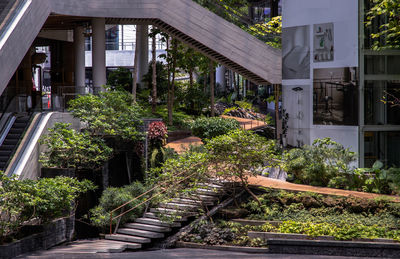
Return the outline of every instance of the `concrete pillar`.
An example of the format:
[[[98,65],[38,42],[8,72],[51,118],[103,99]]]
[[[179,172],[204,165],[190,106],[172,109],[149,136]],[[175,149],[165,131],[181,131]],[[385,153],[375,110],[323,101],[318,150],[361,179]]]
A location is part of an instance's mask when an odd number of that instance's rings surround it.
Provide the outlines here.
[[[75,64],[75,93],[81,95],[85,94],[85,45],[84,28],[81,26],[79,26],[74,29],[74,42]]]
[[[107,83],[106,78],[106,71],[105,48],[105,18],[93,18],[92,21],[92,65],[93,85],[95,95],[97,92],[106,90],[102,86]]]
[[[144,75],[147,74],[149,65],[149,54],[148,25],[137,25],[137,27],[138,33],[136,34],[138,37],[137,41],[139,50],[138,52],[139,54],[137,61],[138,59],[138,78],[137,83],[141,86],[143,85],[142,80]]]
[[[218,66],[216,70],[216,83],[219,84],[220,89],[219,87],[218,91],[221,92],[226,92],[226,83],[225,76],[226,68],[223,66]]]

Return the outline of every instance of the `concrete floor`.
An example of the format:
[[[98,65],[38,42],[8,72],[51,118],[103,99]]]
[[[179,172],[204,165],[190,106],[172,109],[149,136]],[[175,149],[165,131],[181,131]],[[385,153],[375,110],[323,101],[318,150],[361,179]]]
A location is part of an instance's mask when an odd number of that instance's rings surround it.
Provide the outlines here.
[[[296,255],[272,254],[254,254],[234,252],[200,249],[191,249],[183,248],[162,250],[144,251],[133,252],[115,253],[79,253],[77,250],[73,253],[58,253],[56,248],[45,251],[39,251],[21,256],[16,257],[20,259],[24,258],[29,259],[80,259],[85,258],[118,259],[130,258],[145,259],[187,259],[185,258],[195,259],[248,259],[246,258],[257,259],[265,258],[284,259],[333,259],[356,258],[354,257],[328,256]]]

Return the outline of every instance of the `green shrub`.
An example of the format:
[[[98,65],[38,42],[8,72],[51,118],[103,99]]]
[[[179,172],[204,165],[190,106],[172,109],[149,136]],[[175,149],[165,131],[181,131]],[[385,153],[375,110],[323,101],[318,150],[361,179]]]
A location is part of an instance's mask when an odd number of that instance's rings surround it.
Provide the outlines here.
[[[118,188],[114,187],[107,188],[103,193],[99,201],[99,205],[94,208],[90,210],[90,220],[92,224],[104,230],[109,226],[110,220],[110,212],[116,208],[130,201],[136,197],[142,194],[147,190],[145,186],[139,182],[135,182],[123,187]],[[133,208],[138,205],[139,205],[139,206],[123,216],[122,216],[120,225],[126,222],[132,222],[136,218],[142,215],[145,205],[140,205],[139,204],[149,197],[145,195],[130,203],[121,210],[121,209],[113,213],[113,216],[116,216],[123,212]],[[114,219],[112,224],[116,224],[119,219]]]
[[[69,102],[69,109],[74,117],[78,118],[86,124],[86,130],[90,132],[93,135],[108,135],[120,137],[125,140],[129,140],[133,141],[141,139],[143,136],[139,129],[142,124],[141,116],[142,108],[133,102],[133,98],[131,94],[123,90],[101,92],[100,95],[89,95],[79,96],[75,99]]]
[[[0,218],[0,242],[1,244],[5,236],[16,232],[23,223],[35,218],[44,223],[63,216],[69,215],[74,209],[73,202],[80,194],[97,188],[88,180],[79,181],[73,178],[63,177],[49,178],[45,178],[37,180],[18,180],[14,178],[9,178],[0,172],[0,210],[3,214]]]
[[[191,129],[194,135],[202,139],[203,142],[213,138],[227,133],[240,127],[240,123],[233,119],[226,119],[218,117],[211,117],[209,118],[203,117],[195,120],[191,125]]]
[[[308,184],[309,185],[334,187],[335,188],[349,189],[353,188],[351,180],[353,176],[353,169],[350,164],[356,159],[356,154],[348,149],[346,149],[340,144],[333,141],[329,138],[315,140],[312,146],[305,145],[303,148],[298,148],[292,149],[284,154],[284,161],[281,166],[288,172],[292,174],[296,183]]]
[[[70,124],[62,123],[56,123],[54,127],[49,129],[49,134],[45,135],[40,141],[40,143],[46,145],[47,149],[40,154],[40,161],[44,167],[64,168],[89,169],[94,169],[99,167],[112,156],[112,149],[107,146],[101,138],[93,137],[87,132],[77,132],[73,129],[70,128]]]

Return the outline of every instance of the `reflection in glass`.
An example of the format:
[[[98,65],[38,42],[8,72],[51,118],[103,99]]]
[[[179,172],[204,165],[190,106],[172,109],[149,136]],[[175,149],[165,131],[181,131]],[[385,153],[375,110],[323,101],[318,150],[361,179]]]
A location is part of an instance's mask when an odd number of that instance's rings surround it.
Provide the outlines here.
[[[400,81],[366,81],[364,89],[364,98],[365,106],[364,108],[365,112],[364,116],[366,125],[400,125],[400,107],[391,105],[383,102],[384,99],[389,99],[390,101],[391,96],[395,96],[400,97]]]
[[[314,70],[313,112],[314,124],[325,125],[358,125],[358,96],[357,69],[347,67],[345,68],[319,69]]]
[[[400,166],[400,156],[398,155],[400,151],[400,131],[393,131],[389,132],[364,132],[364,157],[365,167],[371,167],[376,160],[380,160],[387,166]]]

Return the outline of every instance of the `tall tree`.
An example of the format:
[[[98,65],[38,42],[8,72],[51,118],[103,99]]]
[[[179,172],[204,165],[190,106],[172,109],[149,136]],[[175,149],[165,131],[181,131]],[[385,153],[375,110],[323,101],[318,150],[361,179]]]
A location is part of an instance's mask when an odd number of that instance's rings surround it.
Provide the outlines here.
[[[215,80],[215,62],[211,60],[210,60],[209,64],[210,82],[210,99],[211,113],[211,117],[214,117],[215,115],[215,105],[214,101],[215,97],[214,98]]]
[[[156,58],[157,60],[156,53],[156,38],[159,31],[153,26],[150,35],[151,38],[152,36],[152,112],[153,114],[156,113],[157,99],[157,72],[156,65],[157,67]]]
[[[138,30],[138,26],[136,24],[136,35],[135,50],[134,57],[133,76],[133,83],[132,88],[133,102],[136,102],[137,90],[138,72],[138,62],[139,50],[138,46],[140,34]]]

